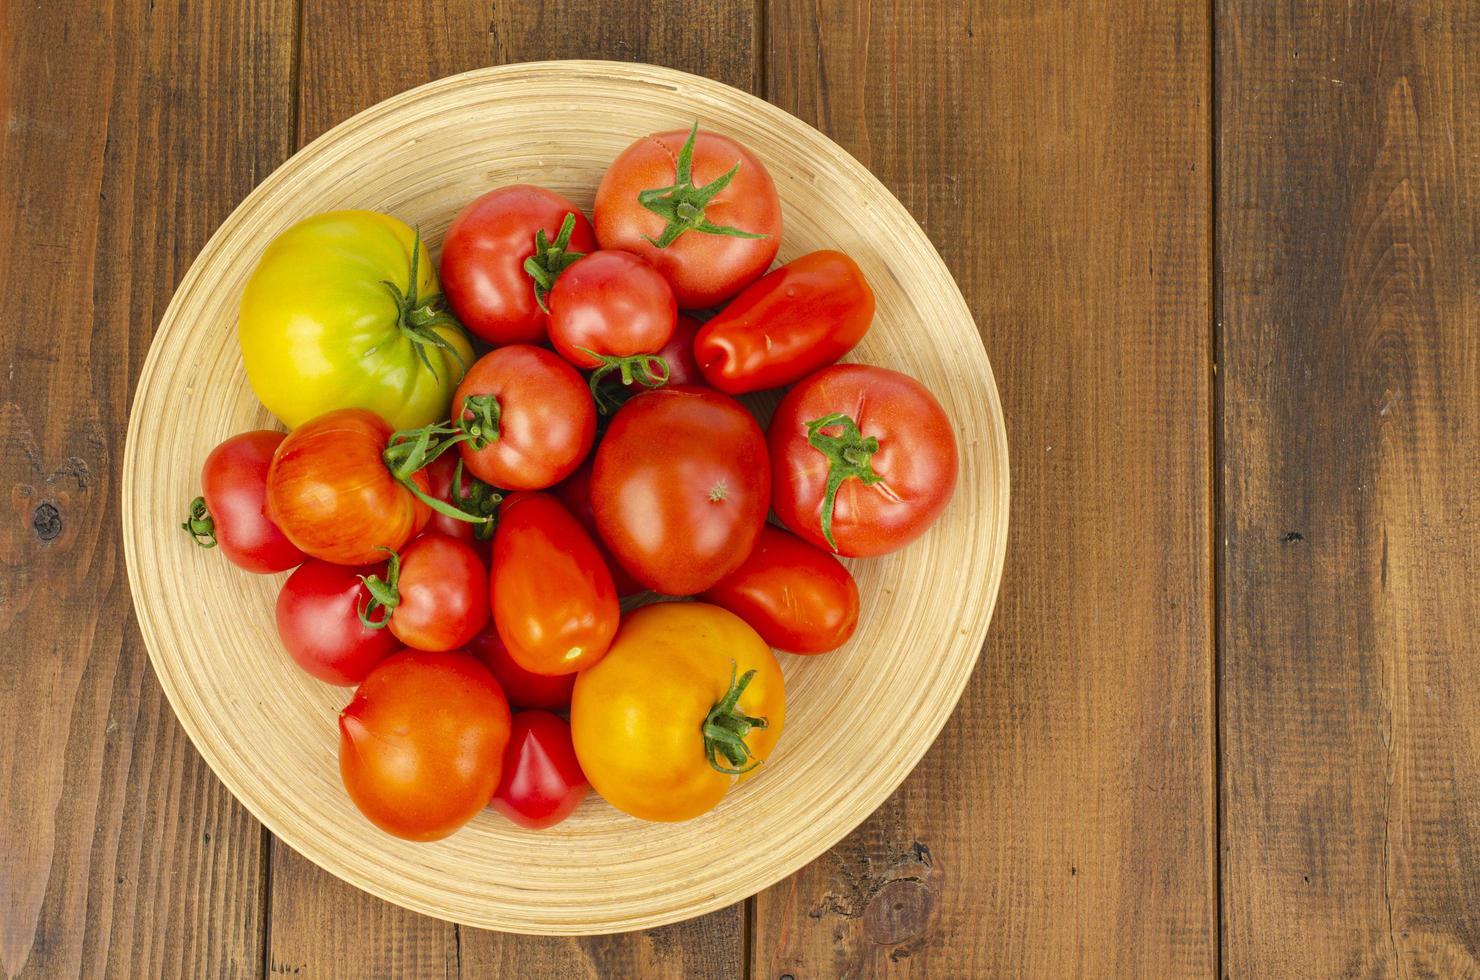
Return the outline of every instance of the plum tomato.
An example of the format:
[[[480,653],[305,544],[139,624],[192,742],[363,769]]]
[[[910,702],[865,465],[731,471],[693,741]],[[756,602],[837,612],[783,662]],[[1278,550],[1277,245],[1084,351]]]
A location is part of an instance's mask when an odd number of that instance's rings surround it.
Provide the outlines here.
[[[569,816],[589,792],[589,784],[575,755],[569,723],[548,711],[532,710],[514,713],[511,724],[511,734],[505,754],[502,778],[492,800],[492,806],[514,823],[533,829],[544,829],[559,823]]]

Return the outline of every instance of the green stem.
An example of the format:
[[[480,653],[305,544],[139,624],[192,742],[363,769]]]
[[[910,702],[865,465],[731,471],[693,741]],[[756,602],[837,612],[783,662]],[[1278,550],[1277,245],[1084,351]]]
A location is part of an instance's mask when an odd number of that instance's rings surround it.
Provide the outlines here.
[[[600,362],[589,378],[589,386],[599,412],[605,416],[620,407],[621,401],[612,397],[601,389],[600,384],[613,373],[618,373],[623,388],[636,383],[648,388],[657,388],[667,383],[670,373],[669,365],[664,358],[656,354],[642,354],[625,356],[600,354],[586,347],[576,347],[579,351]]]
[[[523,269],[534,281],[535,298],[542,311],[549,313],[547,302],[549,294],[560,274],[586,254],[569,250],[569,243],[575,226],[576,214],[569,211],[564,218],[555,241],[551,243],[542,227],[536,232],[534,253],[524,261]]]
[[[387,627],[395,610],[400,604],[398,585],[400,566],[400,557],[393,549],[381,547],[377,550],[386,551],[389,555],[385,579],[375,576],[359,576],[370,596],[368,602],[357,602],[356,612],[360,621],[367,629],[378,630]],[[384,610],[384,615],[378,619],[371,618],[377,610]]]
[[[491,514],[470,512],[430,496],[414,481],[414,475],[450,449],[466,441],[479,451],[499,438],[500,406],[494,395],[469,395],[462,403],[462,417],[455,423],[439,423],[412,430],[402,430],[392,434],[383,453],[383,460],[395,479],[430,508],[449,517],[481,525],[492,524]]]
[[[741,775],[759,766],[762,760],[755,758],[745,740],[752,729],[764,729],[768,727],[768,719],[745,715],[736,704],[757,672],[753,669],[736,679],[737,665],[732,659],[732,675],[727,693],[712,706],[701,728],[706,757],[716,771],[729,775]],[[721,755],[728,764],[723,766],[719,760]]]
[[[198,496],[191,502],[187,518],[180,526],[190,534],[197,545],[205,549],[214,548],[217,544],[213,521],[203,496]]]
[[[677,157],[675,183],[669,186],[644,190],[638,193],[638,201],[643,207],[665,219],[667,225],[659,238],[644,237],[658,248],[666,248],[685,232],[692,231],[732,237],[755,239],[770,237],[765,234],[746,231],[737,227],[715,225],[706,218],[705,207],[729,185],[741,166],[738,159],[729,171],[704,186],[695,186],[692,177],[692,159],[698,128],[696,121]]]
[[[856,478],[869,487],[883,479],[873,469],[870,461],[880,446],[876,437],[863,437],[855,420],[842,413],[834,413],[806,423],[809,444],[829,459],[829,468],[821,510],[821,527],[824,537],[836,553],[837,547],[833,534],[833,514],[837,493],[844,480]],[[836,427],[841,428],[841,435],[826,435],[822,430]]]
[[[438,333],[437,329],[450,329],[462,333],[462,325],[446,310],[443,296],[439,292],[423,299],[418,295],[419,259],[421,244],[418,228],[415,232],[409,265],[408,286],[404,292],[395,284],[386,279],[381,281],[391,295],[397,309],[397,322],[402,335],[411,341],[421,361],[434,378],[441,380],[427,353],[427,348],[435,348],[450,356],[458,363],[461,373],[466,371],[467,365],[458,349]]]

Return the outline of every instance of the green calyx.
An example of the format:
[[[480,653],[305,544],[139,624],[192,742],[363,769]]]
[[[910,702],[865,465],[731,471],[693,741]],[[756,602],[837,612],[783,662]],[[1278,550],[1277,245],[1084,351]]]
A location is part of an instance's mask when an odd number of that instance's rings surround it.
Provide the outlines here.
[[[383,547],[378,549],[387,552],[389,556],[385,578],[373,575],[359,577],[369,595],[368,601],[357,602],[356,611],[360,621],[367,629],[378,630],[387,627],[395,610],[400,604],[398,585],[400,566],[400,557],[393,549]],[[380,618],[375,618],[376,612],[382,612]]]
[[[464,494],[461,481],[462,465],[460,461],[454,473],[453,496],[463,507],[431,497],[414,481],[414,475],[450,449],[465,442],[480,450],[499,438],[500,405],[494,395],[471,395],[463,400],[461,416],[456,422],[438,423],[420,428],[395,432],[390,436],[382,457],[391,474],[418,499],[437,512],[453,518],[491,528],[501,493],[478,480]]]
[[[196,544],[205,549],[214,548],[217,544],[213,521],[203,496],[198,496],[191,502],[186,520],[179,526],[189,533]]]
[[[465,372],[468,366],[456,348],[436,332],[438,328],[462,330],[461,324],[446,310],[443,296],[439,292],[424,299],[418,296],[419,259],[421,245],[418,229],[414,238],[409,265],[408,287],[404,292],[395,284],[387,280],[380,280],[396,303],[398,323],[402,336],[411,341],[421,361],[434,378],[441,379],[427,354],[427,348],[432,347],[450,355]]]
[[[657,354],[642,354],[626,356],[599,354],[587,348],[577,347],[579,351],[600,362],[589,377],[589,386],[599,412],[603,415],[609,415],[621,405],[623,399],[602,388],[602,382],[614,373],[618,375],[623,389],[635,383],[647,388],[657,388],[667,383],[670,371],[667,361]]]
[[[835,552],[837,548],[832,529],[836,495],[843,482],[848,479],[858,479],[866,486],[871,486],[883,479],[873,469],[870,461],[880,446],[876,437],[863,437],[855,420],[842,413],[834,413],[806,423],[809,445],[826,456],[829,462],[828,474],[821,509],[821,527],[824,537]],[[841,435],[826,435],[823,429],[841,428]]]
[[[762,760],[754,757],[744,740],[752,729],[764,729],[768,727],[768,719],[748,716],[738,708],[737,702],[756,673],[753,669],[736,678],[737,666],[732,659],[732,675],[727,693],[710,709],[702,726],[705,753],[711,767],[722,774],[741,775],[759,766]],[[720,763],[721,756],[728,765]]]
[[[524,263],[523,268],[534,281],[535,298],[542,311],[549,313],[547,302],[549,293],[560,274],[586,254],[567,250],[575,225],[575,213],[566,213],[555,241],[551,244],[543,228],[537,231],[535,237],[535,251]]]
[[[705,207],[730,184],[740,166],[739,160],[724,174],[702,187],[695,186],[692,177],[692,158],[698,127],[696,122],[676,159],[676,182],[670,186],[639,191],[638,200],[643,207],[665,219],[667,223],[661,236],[655,239],[646,236],[648,241],[660,248],[666,248],[685,232],[692,231],[732,237],[756,239],[770,236],[730,226],[715,225],[705,217]]]
[[[465,476],[463,463],[460,459],[455,467],[451,484],[451,496],[454,503],[462,512],[484,518],[474,529],[474,537],[479,540],[490,540],[495,529],[498,509],[503,499],[503,494],[487,483],[472,477]]]

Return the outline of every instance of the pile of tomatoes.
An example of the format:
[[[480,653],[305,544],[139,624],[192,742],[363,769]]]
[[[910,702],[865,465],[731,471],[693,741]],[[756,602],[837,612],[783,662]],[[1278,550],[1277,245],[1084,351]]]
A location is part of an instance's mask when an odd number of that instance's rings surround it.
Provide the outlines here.
[[[772,753],[785,723],[784,683],[774,650],[820,655],[848,641],[859,619],[859,591],[841,558],[880,555],[911,543],[940,515],[955,488],[957,461],[952,427],[935,398],[913,378],[880,367],[836,363],[862,339],[874,319],[874,295],[857,263],[836,250],[808,253],[769,272],[782,236],[782,209],[767,169],[744,145],[698,128],[640,138],[614,161],[596,191],[593,221],[565,197],[534,185],[497,187],[470,203],[447,228],[437,264],[417,231],[386,214],[349,210],[308,217],[269,244],[243,293],[238,336],[252,389],[290,432],[252,431],[226,440],[208,456],[185,529],[251,573],[286,572],[275,614],[286,653],[318,681],[356,688],[339,718],[341,777],[355,805],[386,832],[417,841],[446,837],[490,805],[525,827],[547,827],[565,818],[593,788],[615,807],[646,820],[684,820],[707,811]],[[765,432],[736,395],[788,387]]]

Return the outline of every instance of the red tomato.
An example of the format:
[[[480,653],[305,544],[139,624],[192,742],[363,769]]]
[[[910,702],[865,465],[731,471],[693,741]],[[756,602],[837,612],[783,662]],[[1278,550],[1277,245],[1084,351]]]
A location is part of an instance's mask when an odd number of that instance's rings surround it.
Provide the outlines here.
[[[521,667],[509,654],[507,648],[499,637],[495,626],[491,623],[468,643],[468,649],[488,667],[500,684],[512,706],[524,709],[564,709],[569,707],[577,674],[551,675],[536,674]]]
[[[399,556],[393,554],[384,576],[367,577],[365,583],[373,598],[361,614],[362,624],[377,628],[389,627],[389,631],[407,647],[428,651],[447,651],[465,646],[489,621],[488,573],[480,556],[469,543],[434,532],[426,532],[411,542]]]
[[[674,331],[668,342],[657,352],[657,356],[663,358],[668,368],[668,386],[673,387],[684,385],[704,385],[705,382],[695,357],[694,346],[696,336],[701,327],[700,321],[681,313],[677,318]]]
[[[753,417],[731,397],[705,389],[664,387],[635,396],[615,416],[595,456],[590,493],[600,537],[633,578],[649,589],[671,595],[688,595],[704,591],[736,568],[752,550],[769,509],[771,474],[764,438]]]
[[[647,260],[670,282],[680,309],[704,309],[728,299],[764,273],[776,255],[782,233],[782,215],[774,184],[760,160],[738,142],[714,133],[698,133],[697,126],[689,132],[677,131],[646,136],[631,145],[613,162],[598,187],[594,211],[595,234],[602,248],[629,251]]]
[[[389,833],[409,840],[428,841],[446,837],[477,815],[486,805],[499,784],[510,728],[510,713],[503,693],[487,669],[467,653],[404,651],[387,658],[372,671],[339,716],[341,777],[351,798],[372,823]]]
[[[673,334],[677,313],[673,292],[664,278],[646,261],[628,252],[600,250],[587,255],[563,273],[550,292],[550,339],[556,351],[577,368],[588,369],[645,369],[650,356],[662,348]]]
[[[868,365],[846,364],[823,369],[791,389],[775,411],[768,434],[773,470],[772,502],[778,517],[789,529],[817,546],[851,557],[879,555],[901,548],[923,534],[945,508],[954,489],[959,464],[951,424],[938,402],[918,381],[898,372]]]
[[[869,329],[875,310],[875,298],[857,263],[839,251],[817,251],[801,257],[765,275],[739,295],[700,330],[695,342],[695,354],[707,384],[732,395],[789,385],[834,362],[854,348]]]
[[[836,558],[787,532],[767,524],[762,530],[753,553],[737,568],[699,598],[732,611],[750,625],[771,647],[795,653],[812,654],[833,650],[848,640],[856,628],[859,611],[859,593],[852,575]]]
[[[612,557],[597,531],[591,500],[591,475],[594,458],[589,456],[571,475],[550,489],[592,539],[610,571],[617,594],[624,597],[640,593],[646,590]]]
[[[498,492],[467,472],[458,453],[449,451],[438,456],[422,470],[427,479],[429,496],[470,513],[488,517],[496,516],[498,506],[502,498]],[[425,529],[469,542],[476,542],[475,550],[487,543],[492,537],[493,523],[474,524],[434,510]]]
[[[281,642],[298,665],[310,675],[326,683],[349,686],[360,683],[374,666],[401,648],[389,631],[364,626],[357,613],[371,598],[361,576],[385,575],[386,565],[356,567],[338,565],[311,558],[290,574],[280,591],[276,603],[276,623]]]
[[[307,557],[269,519],[266,512],[267,475],[274,452],[286,436],[280,432],[259,430],[232,436],[215,448],[207,457],[201,474],[202,496],[193,500],[187,520],[181,525],[204,549],[220,545],[222,553],[234,564],[247,571],[257,573],[279,572],[300,565]]]
[[[440,275],[443,293],[460,321],[474,333],[491,344],[542,343],[546,336],[547,317],[541,299],[564,268],[596,246],[590,223],[574,203],[551,191],[529,185],[515,185],[489,191],[468,205],[454,219],[443,240]]]
[[[382,457],[393,431],[379,416],[365,409],[340,409],[317,417],[296,428],[275,450],[267,481],[267,513],[292,543],[309,555],[339,564],[370,564],[383,557],[382,548],[399,549],[426,525],[431,511],[388,467]],[[407,476],[423,495],[427,488],[426,477],[420,472]]]
[[[547,350],[523,344],[496,349],[474,363],[454,394],[452,419],[472,419],[475,413],[463,404],[471,396],[489,396],[492,418],[480,424],[493,433],[482,449],[469,440],[457,446],[468,471],[484,482],[509,491],[547,488],[570,474],[588,453],[595,439],[596,415],[593,399],[584,379],[571,365]]]
[[[552,713],[536,710],[520,712],[513,716],[509,743],[505,755],[502,779],[493,797],[492,806],[515,823],[531,829],[542,829],[561,823],[588,794],[589,784],[576,758],[569,724]]]

